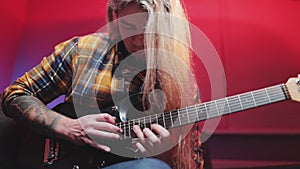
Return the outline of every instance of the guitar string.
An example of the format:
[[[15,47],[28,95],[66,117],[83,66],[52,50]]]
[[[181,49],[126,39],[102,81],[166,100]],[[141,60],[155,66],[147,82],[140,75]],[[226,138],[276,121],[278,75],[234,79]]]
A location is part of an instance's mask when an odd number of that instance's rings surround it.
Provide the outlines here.
[[[153,124],[151,120],[151,119],[155,119],[158,115],[161,117],[165,117],[164,122],[168,124],[173,122],[173,118],[171,117],[182,118],[181,121],[182,120],[186,120],[180,123],[185,124],[189,122],[189,120],[187,120],[187,115],[191,119],[201,120],[205,120],[199,118],[199,110],[196,109],[201,109],[199,106],[210,104],[212,104],[212,102],[215,102],[215,105],[218,106],[217,101],[219,101],[223,99],[225,99],[229,100],[230,98],[234,99],[238,96],[231,96],[213,101],[207,102],[192,106],[189,106],[185,108],[179,109],[179,112],[185,112],[180,114],[181,116],[182,117],[177,117],[177,112],[172,112],[172,111],[164,113],[160,113],[143,117],[144,121]],[[270,87],[249,92],[240,94],[241,97],[241,95],[246,96],[242,99],[250,99],[254,101],[258,100],[263,101],[264,101],[263,105],[270,103],[267,96],[268,94],[271,99],[275,99],[276,100],[271,100],[271,102],[281,101],[286,99],[281,87],[281,85],[277,85],[277,86]],[[224,103],[225,106],[230,107],[231,111],[232,112],[239,111],[241,110],[239,105],[243,104],[246,108],[247,105],[244,104],[251,104],[247,102],[242,103],[242,102],[236,104],[230,105],[230,100],[228,103]],[[127,122],[122,122],[118,125],[120,126],[124,126],[123,128],[128,131],[132,129],[131,124],[137,125],[135,124],[133,120],[131,120]],[[256,91],[259,95],[252,96],[251,93],[255,94]],[[187,111],[183,111],[183,109],[190,109]],[[165,114],[170,114],[170,116],[168,115],[169,116],[164,116]],[[224,115],[226,114],[222,113],[218,115]],[[186,117],[186,119],[182,119],[185,117]],[[259,98],[263,98],[264,99],[259,99]],[[234,106],[238,106],[239,107],[234,107]],[[253,107],[257,107],[255,106],[250,106]],[[146,126],[146,124],[143,125]],[[266,90],[267,92],[264,91]],[[201,111],[202,112],[203,108]],[[210,110],[212,109],[207,109]]]
[[[192,119],[198,119],[200,120],[198,116],[198,114],[196,110],[198,108],[193,108],[187,107],[190,108],[190,111],[188,112],[185,111],[185,113],[181,113],[181,115],[185,115],[185,114],[191,118]],[[274,96],[279,97],[277,96],[282,96],[282,90],[281,88],[280,90],[281,92],[279,93],[278,94],[278,89],[274,90],[274,88],[272,92],[272,88],[267,88],[269,89],[268,93],[270,96],[270,97]],[[169,117],[165,119],[165,122],[168,123],[172,120],[171,117],[168,116]],[[149,118],[150,117],[150,119],[147,119],[148,118],[146,117],[143,118],[148,120],[146,121],[150,123],[151,121],[151,116],[147,117]],[[128,127],[127,127],[125,122],[125,127],[128,131],[130,127],[130,124],[132,123],[128,123]],[[246,96],[249,98],[253,99],[253,97],[251,96]],[[174,112],[173,112],[167,112],[171,114],[172,117],[172,113],[174,114]],[[193,115],[193,114],[198,117],[195,117],[189,115]],[[244,95],[247,94],[251,93],[250,92],[248,93],[244,93]],[[178,118],[183,118],[184,116],[180,117]],[[186,123],[189,121],[185,121]],[[261,92],[263,90],[262,88]],[[218,106],[217,103],[216,106]],[[274,86],[277,87],[279,86]],[[224,114],[223,112],[222,115]],[[279,100],[281,100],[280,98]],[[155,115],[151,115],[153,116]]]
[[[212,103],[212,102],[209,104],[217,106],[216,107],[215,110],[219,111],[218,108],[219,108],[224,110],[227,107],[228,110],[230,105],[231,110],[232,109],[236,109],[232,107],[232,105],[226,103],[223,103],[224,106],[221,106],[221,108],[220,107],[220,105],[216,102],[223,100],[224,102],[225,98],[223,98],[218,100],[217,100]],[[253,102],[245,103],[252,105],[249,107],[256,107],[254,102],[258,100],[257,99],[259,98],[252,96],[251,92],[246,93],[242,94],[248,96],[243,98],[244,99],[249,99],[253,101]],[[189,112],[189,117],[192,119],[200,119],[198,118],[199,112],[198,114],[196,108],[191,108],[191,110]],[[270,93],[271,96],[275,94],[276,97],[281,96],[283,96],[283,97],[282,98],[286,98],[282,95],[282,91],[280,88],[280,93],[278,93],[278,89],[275,90],[276,93]],[[264,104],[268,104],[269,103],[268,99],[267,102],[265,99],[265,103],[257,105],[259,106]],[[250,105],[244,105],[246,104],[241,102],[237,105],[243,104],[245,107]],[[221,113],[222,116],[223,115],[227,113],[225,113]],[[240,105],[238,110],[240,110],[240,106],[241,107]],[[218,117],[220,114],[220,113],[218,113]],[[279,100],[283,100],[281,98]],[[263,90],[264,89],[260,90],[263,91]],[[266,93],[264,93],[265,95],[266,95]],[[233,110],[234,113],[235,110]],[[254,91],[257,92],[259,91]],[[265,98],[266,96],[264,96],[264,97]],[[276,87],[278,87],[277,85]],[[254,93],[253,91],[252,93]],[[236,95],[235,97],[237,97]]]

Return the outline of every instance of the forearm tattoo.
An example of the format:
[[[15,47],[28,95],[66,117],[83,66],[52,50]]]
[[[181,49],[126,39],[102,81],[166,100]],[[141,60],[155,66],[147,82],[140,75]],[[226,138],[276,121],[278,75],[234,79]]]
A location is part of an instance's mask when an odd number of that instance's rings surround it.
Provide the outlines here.
[[[21,96],[16,98],[11,102],[11,103],[8,108],[9,113],[12,117],[21,122],[24,123],[37,132],[45,135],[49,135],[52,136],[56,134],[54,132],[58,122],[61,117],[61,115],[50,110],[41,101],[36,98],[32,96]]]

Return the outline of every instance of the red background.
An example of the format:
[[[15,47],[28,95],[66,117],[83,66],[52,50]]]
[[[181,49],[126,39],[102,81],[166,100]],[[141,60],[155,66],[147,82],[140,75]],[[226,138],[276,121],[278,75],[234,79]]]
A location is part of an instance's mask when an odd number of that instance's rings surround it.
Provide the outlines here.
[[[286,82],[289,77],[296,76],[300,71],[299,63],[300,59],[300,1],[294,0],[184,0],[191,22],[206,34],[215,47],[223,64],[226,76],[226,86],[227,96]],[[0,6],[0,17],[1,21],[0,34],[1,39],[0,46],[1,57],[0,68],[0,92],[14,80],[38,63],[41,58],[50,54],[55,44],[74,36],[95,32],[105,23],[105,0],[41,0],[3,0]],[[300,105],[291,101],[287,101],[224,117],[219,126],[217,133],[270,134],[300,134]],[[198,80],[203,100],[210,100],[211,84],[207,81],[208,77],[205,73],[205,69],[200,67],[198,71]]]

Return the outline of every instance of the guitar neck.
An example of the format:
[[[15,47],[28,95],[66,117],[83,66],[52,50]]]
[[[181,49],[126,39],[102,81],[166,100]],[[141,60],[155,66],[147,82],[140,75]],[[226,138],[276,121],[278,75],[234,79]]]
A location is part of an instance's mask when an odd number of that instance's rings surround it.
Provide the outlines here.
[[[282,84],[274,86],[265,88],[223,98],[207,102],[186,107],[172,111],[168,112],[155,114],[139,118],[124,122],[119,123],[115,124],[123,130],[125,139],[127,137],[133,138],[136,136],[132,130],[134,125],[138,125],[142,128],[151,128],[151,124],[159,124],[166,128],[172,128],[181,126],[221,116],[261,106],[278,102],[290,99],[290,96],[286,87],[285,84]]]

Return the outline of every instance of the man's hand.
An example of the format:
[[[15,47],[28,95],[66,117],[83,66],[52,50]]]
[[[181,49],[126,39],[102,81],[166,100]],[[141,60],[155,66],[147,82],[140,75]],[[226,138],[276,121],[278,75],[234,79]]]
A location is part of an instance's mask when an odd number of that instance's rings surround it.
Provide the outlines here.
[[[169,131],[165,128],[158,124],[152,124],[151,127],[152,131],[148,128],[144,128],[142,131],[141,128],[137,125],[133,126],[133,130],[137,136],[139,141],[135,142],[136,149],[144,155],[142,156],[151,156],[156,155],[162,153],[167,150],[173,145],[172,143],[172,139]],[[152,133],[153,130],[156,134]]]
[[[119,140],[120,138],[119,134],[123,131],[118,127],[114,125],[115,123],[116,118],[106,113],[102,113],[100,114],[87,115],[75,120],[74,121],[69,130],[69,135],[71,139],[71,141],[77,144],[84,144],[84,143],[96,148],[109,152],[111,149],[107,146],[100,143],[96,142],[96,140]]]

